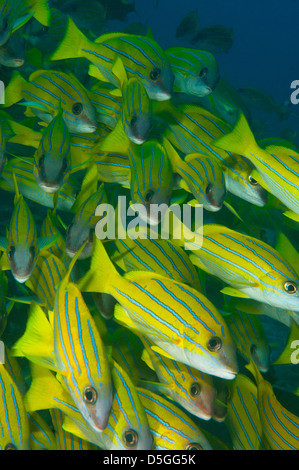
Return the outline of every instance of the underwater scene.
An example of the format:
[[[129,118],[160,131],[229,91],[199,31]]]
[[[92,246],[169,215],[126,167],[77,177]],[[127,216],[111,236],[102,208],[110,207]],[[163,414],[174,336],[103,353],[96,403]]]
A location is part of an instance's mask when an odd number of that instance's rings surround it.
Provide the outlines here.
[[[203,450],[299,450],[299,122],[298,1],[245,1],[93,0],[0,0],[0,425],[0,450],[198,451]]]

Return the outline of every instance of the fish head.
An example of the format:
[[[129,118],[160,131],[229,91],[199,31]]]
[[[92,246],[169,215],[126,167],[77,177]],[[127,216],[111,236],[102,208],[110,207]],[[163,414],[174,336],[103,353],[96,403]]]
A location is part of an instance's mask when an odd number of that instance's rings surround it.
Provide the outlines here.
[[[7,249],[7,254],[11,271],[14,277],[18,282],[23,283],[27,281],[31,275],[36,263],[38,252],[37,246],[34,244],[30,245],[26,244],[15,244],[17,245],[10,244]]]
[[[299,311],[299,279],[294,274],[292,277],[284,276],[280,274],[275,271],[267,273],[269,274],[260,277],[260,288],[262,291],[262,301],[271,305],[275,307],[282,308],[286,310]],[[271,281],[272,285],[269,286],[269,276],[271,276]],[[264,285],[266,284],[270,287],[265,288]]]
[[[151,450],[153,445],[153,440],[146,414],[136,390],[136,389],[128,375],[114,360],[113,362],[114,366],[111,371],[113,383],[115,391],[110,417],[111,421],[111,425],[109,430],[107,430],[107,436],[109,439],[109,449],[134,450]]]
[[[140,217],[146,222],[150,222],[150,224],[157,225],[161,220],[169,205],[173,183],[173,174],[171,164],[162,146],[154,141],[148,141],[142,147],[139,154],[135,157],[131,155],[130,159],[131,163],[135,165],[136,171],[131,171],[131,197],[134,205],[137,204],[144,209],[140,211]]]
[[[161,66],[156,66],[152,67],[147,78],[147,80],[144,84],[148,92],[148,96],[152,99],[158,101],[163,101],[168,100],[172,97],[174,82],[174,75],[169,64],[165,65],[164,64]]]
[[[81,405],[82,413],[92,427],[94,429],[98,432],[103,432],[107,428],[109,417],[109,411],[112,405],[113,397],[110,387],[102,387],[102,383],[98,384],[94,383],[85,385],[81,392],[81,396],[82,400]]]
[[[40,151],[36,153],[34,169],[33,173],[36,179],[38,186],[44,191],[48,193],[54,193],[59,190],[66,180],[68,176],[69,164],[69,160],[68,155],[60,156],[63,158],[57,158],[57,154],[53,154],[53,152],[44,152]]]
[[[197,201],[203,205],[204,209],[215,212],[221,209],[226,195],[226,189],[224,175],[222,170],[216,161],[212,161],[209,157],[197,153],[186,155],[185,161],[188,166],[188,174],[191,178],[187,177],[186,182]]]
[[[182,386],[181,390],[183,390],[187,393],[178,393],[177,400],[186,410],[201,419],[208,420],[213,416],[214,408],[215,390],[213,386],[211,377],[192,368],[189,369],[191,373],[187,373],[180,374],[176,379],[180,381],[182,375],[183,375]]]
[[[75,219],[72,224],[68,227],[66,240],[65,247],[66,252],[69,257],[73,258],[82,245],[87,242],[87,243],[83,250],[79,255],[79,259],[84,259],[90,257],[92,253],[93,245],[93,240],[94,228],[90,226],[90,225],[86,219],[82,218]]]
[[[16,200],[7,237],[8,242],[6,251],[11,271],[13,275],[18,282],[23,283],[29,278],[35,266],[39,250],[37,240],[37,235],[35,223],[33,216],[28,206],[20,194]]]
[[[97,114],[95,108],[89,100],[87,94],[84,101],[72,101],[66,109],[64,109],[64,114],[63,116],[70,132],[91,133],[95,132],[97,127]]]
[[[261,372],[265,373],[268,371],[269,367],[270,353],[270,349],[268,343],[264,340],[263,339],[259,341],[250,345],[250,350],[249,350],[251,358],[252,358]]]
[[[122,121],[125,133],[131,141],[139,145],[145,142],[151,127],[152,114],[151,109],[151,102],[146,90],[141,81],[134,77],[132,77],[127,82],[123,91]]]
[[[228,191],[245,200],[257,206],[262,207],[267,203],[267,191],[251,176],[252,168],[243,161],[241,166],[227,167],[223,167],[225,178],[226,187]]]
[[[214,212],[215,212],[219,211],[222,207],[226,194],[226,188],[223,179],[223,184],[215,182],[210,182],[206,185],[204,190],[205,194],[205,198],[203,202],[203,207],[207,210]]]
[[[201,98],[207,96],[213,92],[212,88],[208,85],[205,82],[200,76],[187,76],[185,80],[185,84],[184,88],[186,93],[189,94],[194,95]]]
[[[236,349],[235,345],[231,339],[228,329],[224,327],[225,333],[221,332],[218,334],[204,335],[207,340],[203,343],[202,339],[198,348],[191,350],[187,346],[184,351],[185,360],[183,362],[190,364],[194,368],[211,375],[230,380],[234,379],[238,371],[238,367],[236,353]]]

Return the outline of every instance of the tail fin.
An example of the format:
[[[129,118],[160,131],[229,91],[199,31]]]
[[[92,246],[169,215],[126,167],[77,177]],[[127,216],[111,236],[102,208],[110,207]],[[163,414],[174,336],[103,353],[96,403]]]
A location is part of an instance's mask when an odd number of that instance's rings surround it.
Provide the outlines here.
[[[65,391],[53,373],[46,368],[38,366],[35,364],[31,364],[31,369],[32,381],[29,389],[24,396],[24,404],[27,412],[32,412],[37,410],[57,408],[57,400],[72,404],[72,400]]]
[[[22,337],[18,339],[11,349],[12,356],[22,357],[25,356],[31,361],[43,367],[49,368],[53,370],[58,370],[56,364],[54,354],[54,343],[53,330],[48,319],[39,305],[32,301],[29,313],[26,329]]]
[[[92,255],[90,268],[88,272],[82,277],[78,283],[80,290],[84,292],[90,292],[111,293],[112,287],[117,283],[117,279],[121,277],[114,266],[107,253],[100,239],[95,235],[94,242],[94,247]]]
[[[5,90],[5,103],[3,107],[7,108],[20,101],[23,99],[22,91],[24,86],[27,82],[26,81],[18,71],[14,71],[10,81],[8,85]]]
[[[51,56],[50,59],[53,60],[58,60],[67,59],[71,58],[84,57],[84,54],[82,54],[82,48],[86,47],[90,42],[87,37],[83,34],[75,24],[71,18],[69,17],[66,30],[65,35],[61,43]]]
[[[244,115],[241,114],[233,130],[229,133],[219,138],[212,142],[212,145],[218,148],[228,151],[251,158],[251,152],[259,148],[254,136],[250,128]]]
[[[50,9],[48,4],[48,0],[37,0],[34,9],[34,13],[33,15],[37,21],[46,26],[50,26]]]

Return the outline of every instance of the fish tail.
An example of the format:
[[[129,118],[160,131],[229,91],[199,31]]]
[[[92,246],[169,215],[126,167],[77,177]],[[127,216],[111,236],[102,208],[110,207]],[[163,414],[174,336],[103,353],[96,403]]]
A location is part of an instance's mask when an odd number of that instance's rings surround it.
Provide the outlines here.
[[[46,26],[50,26],[50,9],[48,4],[48,0],[37,0],[34,9],[34,13],[33,15],[37,21]]]
[[[238,154],[246,156],[247,158],[251,159],[251,153],[257,151],[258,145],[245,117],[243,114],[241,114],[233,130],[229,133],[213,141],[212,145],[218,148]]]
[[[122,281],[122,278],[111,261],[100,239],[95,236],[94,241],[94,248],[91,260],[90,270],[81,278],[77,284],[81,291],[88,292],[97,292],[111,294],[112,292],[112,286]]]
[[[23,88],[26,83],[26,81],[18,71],[14,71],[10,81],[8,85],[5,90],[5,103],[3,107],[7,108],[20,101],[23,99],[22,92],[23,92]]]
[[[33,302],[31,306],[25,332],[16,342],[11,349],[12,356],[21,357],[26,357],[41,366],[56,370],[57,370],[53,351],[54,349],[54,343],[53,330],[41,307],[37,304]]]
[[[32,381],[29,389],[24,396],[24,405],[27,412],[32,412],[37,410],[57,408],[57,403],[54,399],[62,398],[64,394],[62,386],[51,371],[43,367],[38,366],[32,363],[30,365]]]
[[[51,56],[50,59],[53,60],[59,60],[80,57],[84,56],[82,50],[89,42],[88,38],[83,34],[75,24],[69,16],[65,34],[65,35],[61,43]]]

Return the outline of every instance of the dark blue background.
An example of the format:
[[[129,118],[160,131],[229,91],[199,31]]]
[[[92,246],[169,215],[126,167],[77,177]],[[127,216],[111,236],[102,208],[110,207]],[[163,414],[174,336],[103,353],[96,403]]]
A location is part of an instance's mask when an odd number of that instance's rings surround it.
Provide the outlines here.
[[[218,24],[234,28],[234,45],[228,54],[216,54],[219,65],[221,76],[236,88],[252,86],[266,91],[271,94],[277,104],[290,99],[291,92],[290,85],[293,80],[299,79],[299,0],[251,0],[246,2],[241,0],[135,0],[136,12],[128,15],[128,22],[140,21],[147,24],[152,30],[155,40],[164,48],[179,45],[187,47],[193,47],[187,41],[176,39],[175,34],[177,26],[186,14],[197,8],[201,27]],[[289,128],[299,131],[299,105],[293,105],[295,115],[287,120],[279,122],[276,116],[265,113],[258,117],[264,118],[268,124],[267,133],[271,136],[276,136],[282,129]],[[299,145],[299,135],[296,140]]]

